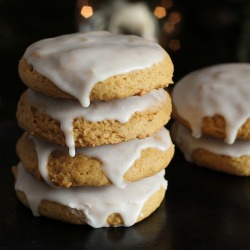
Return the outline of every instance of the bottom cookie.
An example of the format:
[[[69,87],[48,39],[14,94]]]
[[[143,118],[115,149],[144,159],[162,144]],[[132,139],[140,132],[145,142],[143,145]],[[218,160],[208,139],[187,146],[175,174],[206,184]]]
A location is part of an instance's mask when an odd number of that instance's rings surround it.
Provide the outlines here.
[[[164,178],[165,171],[163,170],[154,176],[143,179],[139,181],[128,184],[124,190],[113,185],[105,187],[73,187],[69,189],[59,188],[53,188],[35,179],[25,171],[21,163],[12,169],[16,178],[15,187],[17,196],[22,203],[31,209],[34,216],[43,216],[62,221],[75,224],[87,224],[96,228],[112,226],[131,226],[147,217],[159,207],[165,195],[167,186],[167,182]]]
[[[187,161],[192,162],[199,166],[203,166],[208,168],[214,170],[234,175],[243,176],[250,176],[250,141],[246,140],[237,140],[232,144],[226,144],[220,139],[208,137],[203,137],[198,139],[193,137],[188,129],[187,129],[179,123],[175,122],[171,128],[171,132],[172,138],[177,147],[182,151]]]

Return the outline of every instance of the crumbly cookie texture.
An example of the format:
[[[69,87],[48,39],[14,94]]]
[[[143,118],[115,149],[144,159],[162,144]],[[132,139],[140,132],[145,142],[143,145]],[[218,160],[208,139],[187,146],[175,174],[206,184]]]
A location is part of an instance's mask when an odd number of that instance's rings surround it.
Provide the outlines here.
[[[173,83],[172,79],[173,73],[173,65],[170,58],[167,54],[162,61],[147,68],[139,70],[135,70],[130,72],[110,77],[104,81],[98,82],[95,84],[90,94],[90,100],[101,100],[108,101],[108,100],[125,98],[130,96],[147,94],[149,92],[154,89],[164,88]],[[47,96],[65,98],[74,98],[73,96],[65,92],[60,89],[47,78],[40,74],[35,71],[32,66],[27,63],[25,59],[22,58],[19,63],[19,74],[22,81],[26,85],[35,91]]]
[[[54,185],[68,188],[72,186],[103,186],[112,184],[107,175],[102,168],[102,162],[98,159],[77,153],[73,158],[69,156],[67,152],[58,150],[51,153],[48,159],[47,167],[49,179]],[[131,166],[124,175],[124,180],[127,182],[132,182],[155,174],[167,166],[172,158],[174,153],[174,147],[173,144],[167,150],[163,151],[156,148],[149,148],[142,150],[141,155]],[[29,173],[38,179],[42,180],[43,179],[39,170],[38,163],[38,157],[33,140],[29,138],[28,133],[24,133],[17,143],[17,153],[24,166]]]
[[[156,107],[149,108],[148,110],[136,113],[132,115],[128,122],[122,123],[116,120],[105,120],[97,122],[90,122],[78,117],[73,120],[73,132],[76,147],[92,146],[96,146],[104,144],[113,144],[137,138],[144,138],[152,135],[158,131],[169,121],[172,108],[170,98],[166,98],[165,102],[161,103]],[[60,127],[60,122],[49,115],[29,104],[26,99],[26,92],[21,97],[17,109],[17,117],[20,127],[39,138],[47,140],[60,145],[66,145],[64,134]]]
[[[196,149],[192,154],[192,158],[196,165],[206,167],[213,170],[239,176],[250,176],[250,156],[233,157],[215,154],[204,149]]]
[[[225,139],[226,137],[226,129],[225,131],[226,126],[226,122],[224,117],[220,115],[215,115],[212,117],[204,117],[203,119],[202,130],[202,134],[213,136],[213,137]],[[245,122],[238,130],[236,139],[243,139],[250,140],[250,118],[245,121]],[[191,129],[191,127],[188,121],[184,119],[178,114],[176,110],[173,105],[172,117],[189,129]]]

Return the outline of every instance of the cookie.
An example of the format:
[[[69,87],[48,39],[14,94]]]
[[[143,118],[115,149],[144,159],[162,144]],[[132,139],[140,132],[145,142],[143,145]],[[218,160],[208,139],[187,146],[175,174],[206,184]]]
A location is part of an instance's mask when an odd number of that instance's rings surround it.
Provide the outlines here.
[[[141,139],[152,135],[161,129],[169,121],[171,110],[171,99],[165,90],[161,89],[152,91],[148,94],[143,96],[135,96],[122,99],[105,102],[98,101],[94,102],[87,108],[83,108],[76,100],[52,98],[44,96],[28,90],[21,96],[17,109],[17,117],[20,127],[21,127],[37,137],[51,142],[69,147],[71,156],[75,156],[75,147],[94,146],[105,144],[115,144],[137,138]]]
[[[158,44],[144,39],[140,37],[128,35],[112,34],[108,32],[98,31],[100,32],[78,33],[56,37],[39,41],[33,44],[28,47],[19,63],[19,74],[22,81],[29,87],[36,91],[48,96],[67,98],[77,98],[84,108],[90,105],[90,101],[97,100],[106,100],[118,99],[136,95],[144,95],[152,90],[166,87],[172,82],[173,70],[173,64],[167,52]]]
[[[250,63],[230,63],[211,66],[200,70],[195,71],[189,74],[176,83],[172,93],[173,109],[173,117],[187,127],[191,129],[193,136],[198,138],[203,134],[205,134],[224,139],[226,143],[232,144],[237,138],[250,140],[250,109],[249,107],[250,93],[249,81],[250,77]]]
[[[154,175],[168,165],[174,154],[174,148],[167,130],[164,128],[154,136],[143,139],[136,139],[121,143],[112,145],[104,145],[93,148],[86,147],[82,148],[76,148],[76,157],[69,157],[66,147],[61,147],[54,144],[39,140],[26,133],[20,138],[17,144],[17,153],[23,165],[29,173],[39,179],[45,180],[49,185],[66,187],[77,186],[100,186],[113,184],[123,189],[128,182],[137,181],[143,178]]]
[[[35,179],[26,172],[20,163],[17,168],[12,168],[16,178],[15,187],[17,196],[21,202],[32,210],[33,215],[38,216],[42,215],[54,219],[75,224],[87,224],[95,228],[113,226],[130,226],[146,218],[159,207],[164,197],[167,186],[167,182],[164,178],[164,170],[154,176],[146,178],[140,181],[129,183],[124,190],[113,185],[105,187],[73,187],[69,189],[57,188],[52,188],[42,182]]]
[[[223,142],[221,139],[206,136],[199,138],[194,138],[188,129],[176,121],[171,128],[171,132],[172,138],[175,144],[183,153],[187,161],[195,163],[198,166],[203,166],[208,168],[214,170],[234,175],[243,176],[250,176],[250,141],[246,140],[237,140],[231,145]]]

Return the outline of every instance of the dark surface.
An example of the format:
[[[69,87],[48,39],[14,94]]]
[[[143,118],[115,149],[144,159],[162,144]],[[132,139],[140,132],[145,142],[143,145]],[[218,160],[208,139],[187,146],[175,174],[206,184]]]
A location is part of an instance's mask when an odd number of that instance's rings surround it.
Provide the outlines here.
[[[11,167],[18,162],[15,152],[15,144],[21,132],[15,123],[5,123],[0,126],[0,205],[0,249],[89,249],[93,250],[98,249],[162,249],[185,250],[190,249],[194,250],[204,249],[213,250],[232,249],[243,250],[250,249],[250,179],[222,174],[200,168],[185,162],[181,154],[176,150],[175,156],[167,170],[166,175],[169,184],[166,196],[160,208],[146,220],[130,228],[108,228],[94,229],[88,226],[75,226],[40,217],[33,217],[30,211],[26,208],[16,199],[14,191],[14,179],[11,173]]]
[[[14,191],[14,179],[11,173],[11,167],[18,162],[15,152],[15,143],[21,133],[15,122],[4,122],[15,118],[16,107],[19,96],[25,89],[18,76],[17,65],[19,60],[27,46],[38,40],[76,31],[76,0],[45,0],[41,1],[23,0],[0,0],[0,138],[0,250],[5,249],[103,249],[122,249],[189,250],[225,250],[245,250],[250,249],[250,179],[231,176],[214,172],[197,167],[184,161],[183,157],[177,150],[174,158],[167,170],[166,174],[169,184],[165,200],[159,209],[146,220],[130,228],[111,228],[93,229],[88,226],[76,226],[58,222],[44,218],[36,217],[17,200]],[[194,0],[190,1],[174,0],[173,5],[168,11],[168,15],[172,12],[176,11],[181,13],[182,19],[171,36],[162,41],[162,45],[170,54],[175,66],[174,81],[193,70],[214,64],[228,62],[250,62],[249,37],[250,4],[249,0]],[[180,40],[181,48],[176,51],[171,51],[168,46],[170,39]],[[151,10],[162,1],[148,0]],[[98,4],[106,1],[89,0],[89,2],[98,8]]]

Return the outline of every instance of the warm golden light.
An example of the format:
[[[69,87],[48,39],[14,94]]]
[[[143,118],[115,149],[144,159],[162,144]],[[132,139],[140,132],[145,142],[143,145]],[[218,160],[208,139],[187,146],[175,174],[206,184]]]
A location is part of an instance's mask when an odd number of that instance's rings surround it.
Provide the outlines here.
[[[180,22],[182,18],[181,13],[177,12],[170,12],[170,14],[168,16],[167,22],[164,23],[163,28],[164,32],[169,33],[169,34],[174,32],[176,28],[176,25]]]
[[[181,14],[178,12],[171,12],[169,15],[169,19],[168,17],[169,22],[174,23],[172,24],[176,24],[180,22],[181,20]]]
[[[172,0],[162,0],[161,3],[161,5],[168,9],[170,9],[173,5],[173,4]]]
[[[93,10],[91,6],[85,6],[87,5],[83,6],[81,10],[81,14],[84,18],[88,18],[92,16],[93,14]]]
[[[173,39],[169,42],[169,48],[174,51],[175,51],[179,50],[181,46],[180,41],[181,40]]]
[[[154,15],[159,19],[161,19],[166,16],[166,9],[164,7],[160,6],[156,6],[154,11]]]
[[[171,0],[161,0],[161,5],[165,7],[167,9],[171,9],[169,8],[173,7],[173,1]]]
[[[171,22],[166,22],[163,27],[163,30],[167,33],[173,33],[175,30],[175,25]]]

